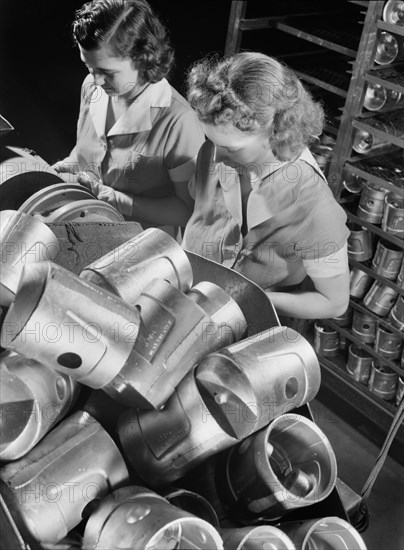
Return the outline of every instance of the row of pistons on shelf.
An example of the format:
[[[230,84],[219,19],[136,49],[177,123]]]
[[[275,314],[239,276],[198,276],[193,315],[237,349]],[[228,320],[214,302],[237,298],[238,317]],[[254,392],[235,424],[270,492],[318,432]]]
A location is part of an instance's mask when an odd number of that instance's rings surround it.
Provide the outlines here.
[[[210,456],[227,449],[263,430],[274,420],[285,423],[279,433],[289,432],[289,437],[273,443],[267,453],[273,460],[270,486],[276,481],[298,506],[305,506],[326,498],[334,486],[336,477],[335,458],[326,438],[312,422],[286,413],[310,401],[317,393],[320,383],[320,369],[314,350],[302,336],[289,328],[277,326],[257,334],[249,334],[246,320],[240,308],[227,292],[213,283],[203,282],[193,286],[193,274],[185,252],[173,239],[160,230],[149,229],[90,265],[78,276],[49,261],[28,264],[24,267],[15,296],[4,321],[1,334],[2,345],[12,352],[2,360],[4,383],[12,387],[19,378],[21,363],[26,367],[19,399],[26,392],[34,403],[38,397],[31,389],[47,387],[50,393],[40,395],[43,403],[58,399],[60,405],[53,423],[43,421],[39,430],[28,423],[14,422],[2,445],[0,459],[7,462],[0,470],[0,476],[8,502],[19,501],[17,515],[24,516],[24,526],[36,540],[56,543],[80,522],[87,499],[83,497],[83,485],[94,490],[97,499],[129,481],[128,465],[148,484],[157,487],[180,478]],[[125,457],[92,414],[79,410],[45,434],[74,405],[80,384],[106,393],[125,410],[119,417],[114,435]],[[311,449],[318,446],[312,472],[305,472],[299,460],[305,446]],[[64,479],[69,492],[78,486],[82,497],[72,501],[61,488],[45,480]],[[278,515],[288,509],[288,499],[277,490],[285,502],[280,504],[275,496],[268,513]],[[34,485],[51,487],[39,500]],[[286,461],[282,447],[300,450]],[[50,521],[48,504],[59,498],[59,506],[53,506]],[[243,499],[248,510],[254,497],[248,495]],[[214,548],[214,536],[207,537]],[[306,434],[299,443],[299,434]]]

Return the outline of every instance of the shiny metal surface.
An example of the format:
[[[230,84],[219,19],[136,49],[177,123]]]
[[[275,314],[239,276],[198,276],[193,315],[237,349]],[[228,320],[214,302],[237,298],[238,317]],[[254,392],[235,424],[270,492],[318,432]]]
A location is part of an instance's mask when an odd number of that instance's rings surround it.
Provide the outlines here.
[[[371,223],[377,224],[381,223],[384,206],[384,200],[388,190],[377,186],[372,183],[367,183],[362,190],[358,207],[356,212],[357,216]]]
[[[38,542],[45,543],[57,543],[72,529],[81,522],[83,510],[89,502],[128,482],[128,472],[124,462],[112,439],[96,420],[88,414],[78,410],[62,422],[25,456],[17,461],[8,463],[0,469],[1,486],[3,495],[17,525],[23,525]]]
[[[100,221],[102,220],[116,222],[125,221],[123,216],[115,207],[108,203],[97,199],[90,199],[86,199],[78,200],[64,205],[51,212],[45,219],[47,223],[62,222],[75,220],[82,221],[89,221],[93,220]]]
[[[366,307],[374,313],[381,316],[387,316],[396,300],[399,293],[389,286],[380,281],[376,280],[362,301]]]
[[[96,196],[89,190],[79,184],[59,183],[40,190],[33,194],[20,206],[18,210],[27,214],[39,214],[45,217],[58,208],[62,206],[77,200],[83,200],[91,198],[96,200]]]
[[[385,328],[379,325],[376,332],[375,349],[380,356],[385,357],[390,360],[394,360],[400,357],[403,343],[403,339],[400,335]]]
[[[229,489],[229,504],[232,508],[236,507],[243,519],[254,518],[276,519],[283,516],[288,510],[309,506],[326,498],[335,486],[337,471],[336,459],[332,448],[326,436],[316,424],[305,417],[295,414],[284,414],[273,420],[267,427],[252,435],[228,452],[226,467],[226,483]]]
[[[58,240],[54,233],[40,220],[29,215],[11,210],[1,210],[0,215],[0,244],[1,256],[0,305],[9,306],[14,300],[23,268],[28,263],[33,263],[55,258],[59,250]]]
[[[238,439],[244,438],[268,424],[270,420],[310,401],[316,395],[319,388],[321,375],[318,359],[311,345],[299,333],[288,327],[275,327],[210,354],[203,359],[196,369],[196,383],[209,411],[226,432]]]
[[[117,490],[102,500],[97,508],[89,518],[84,532],[83,547],[87,550],[105,549],[112,550],[124,549],[161,550],[223,550],[222,540],[216,529],[209,523],[172,505],[163,497],[143,487],[135,486],[129,486]]]
[[[376,334],[377,322],[377,318],[376,318],[370,314],[355,309],[353,317],[352,328],[352,333],[356,336],[363,342],[373,344]]]
[[[399,329],[400,331],[404,332],[404,295],[399,295],[396,300],[388,315],[388,320],[394,327]]]
[[[160,411],[146,411],[131,409],[120,416],[117,428],[118,433],[125,455],[137,473],[150,485],[154,486],[175,481],[210,456],[237,443],[236,439],[225,432],[219,425],[206,407],[197,389],[193,371],[190,371],[177,387],[174,393]]]
[[[267,525],[263,526],[218,529],[223,540],[224,550],[296,550],[295,546],[289,537],[277,527]]]
[[[79,394],[79,385],[66,375],[52,371],[41,364],[18,355],[13,354],[0,359],[0,461],[16,460],[30,451],[58,421],[62,419],[73,406]]]
[[[350,272],[350,296],[354,298],[363,298],[368,291],[372,284],[374,280],[371,276],[361,269],[355,266]]]
[[[71,377],[80,382],[96,389],[101,388],[112,381],[122,368],[129,356],[138,332],[139,322],[139,313],[136,308],[125,303],[121,298],[93,286],[64,268],[50,262],[41,262],[37,264],[27,264],[23,271],[19,288],[14,302],[8,311],[1,332],[1,342],[4,347],[36,360]]]
[[[389,401],[393,400],[395,398],[398,382],[399,374],[390,368],[382,365],[374,364],[372,366],[368,387],[370,391],[382,399]]]
[[[397,196],[390,192],[385,199],[385,206],[381,226],[383,230],[399,238],[404,239],[404,199]]]
[[[347,241],[348,247],[348,256],[358,261],[365,261],[371,259],[373,255],[373,234],[365,228],[353,223],[349,223],[348,226],[350,230],[350,234]]]
[[[175,287],[185,292],[191,288],[193,281],[193,275],[191,265],[185,252],[176,240],[162,230],[155,228],[150,228],[129,240],[94,262],[85,267],[79,275],[84,279],[95,284],[101,285],[106,284],[105,288],[112,289],[129,303],[135,304],[141,294],[154,278],[160,278],[169,282]]]
[[[208,500],[199,494],[180,487],[168,486],[169,487],[160,488],[159,493],[171,504],[208,522],[216,528],[219,528],[219,520],[215,510]]]
[[[322,356],[329,357],[334,356],[338,354],[339,346],[339,334],[336,330],[329,326],[325,323],[317,320],[314,324],[314,349],[317,354]]]
[[[372,267],[375,272],[387,279],[394,281],[397,277],[403,260],[404,254],[403,250],[400,247],[382,239],[378,241],[375,254],[372,260]]]
[[[199,283],[186,294],[172,286],[169,282],[155,278],[144,291],[137,301],[136,305],[140,312],[140,324],[138,336],[125,365],[116,379],[103,390],[116,399],[131,406],[146,409],[161,407],[168,399],[182,378],[207,354],[241,338],[246,328],[246,322],[241,310],[234,300],[218,286],[209,282]]]
[[[279,528],[289,536],[295,545],[297,550],[367,550],[365,543],[356,529],[346,521],[337,517],[325,517],[323,518],[303,521],[289,522],[282,523]]]
[[[348,352],[348,359],[346,367],[347,372],[357,381],[367,386],[369,380],[371,369],[373,362],[373,356],[355,344],[350,344]]]

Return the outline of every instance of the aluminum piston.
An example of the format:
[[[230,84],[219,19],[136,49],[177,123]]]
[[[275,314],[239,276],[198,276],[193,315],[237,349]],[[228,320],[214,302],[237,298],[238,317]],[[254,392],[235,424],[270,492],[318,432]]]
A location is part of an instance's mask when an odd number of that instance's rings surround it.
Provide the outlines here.
[[[388,316],[388,320],[391,324],[393,326],[397,328],[404,333],[404,295],[399,295],[395,303],[390,311]]]
[[[268,427],[250,436],[244,441],[229,451],[226,463],[226,479],[228,504],[237,514],[248,520],[248,518],[275,519],[282,517],[287,511],[308,506],[323,500],[329,495],[335,486],[337,475],[336,459],[332,448],[326,436],[315,423],[305,417],[295,414],[286,414],[280,416],[271,422]]]
[[[0,461],[16,460],[26,454],[39,442],[52,427],[65,416],[74,404],[79,392],[79,385],[66,375],[57,373],[34,361],[18,355],[10,355],[3,358],[0,364],[0,409],[1,413],[0,426],[1,437],[0,444]]]
[[[385,207],[381,226],[383,230],[399,238],[404,239],[404,199],[398,197],[394,193],[389,193],[385,198]]]
[[[376,251],[372,261],[372,267],[375,271],[378,274],[389,280],[395,280],[399,272],[401,264],[403,260],[404,252],[399,246],[384,240],[379,240],[377,244]]]
[[[385,316],[388,314],[398,295],[397,291],[381,282],[376,280],[366,295],[363,300],[364,305],[371,311],[380,316]]]
[[[289,536],[295,545],[297,550],[310,550],[317,549],[338,550],[367,550],[365,543],[356,529],[348,522],[338,517],[324,517],[324,518],[282,523],[279,528]]]
[[[157,228],[149,228],[144,231],[84,268],[80,275],[84,279],[119,295],[131,304],[135,304],[141,294],[154,278],[161,278],[171,283],[174,287],[186,292],[191,288],[193,281],[193,275],[191,265],[185,252],[177,241],[164,231]]]
[[[380,224],[382,220],[384,207],[384,199],[389,190],[379,187],[372,183],[366,183],[362,190],[356,214],[362,219],[374,224]]]
[[[399,358],[401,354],[401,350],[403,339],[400,335],[393,332],[378,325],[376,334],[375,349],[379,355],[388,359],[393,360]]]
[[[358,382],[367,385],[369,380],[370,375],[371,367],[373,363],[373,356],[368,353],[367,351],[354,344],[350,344],[348,352],[348,361],[346,367],[347,372]]]
[[[170,486],[159,490],[159,493],[171,504],[208,522],[216,528],[218,528],[220,524],[217,514],[214,508],[207,499],[195,492],[182,488]]]
[[[402,399],[403,399],[404,395],[404,376],[399,376],[398,379],[397,389],[396,391],[395,402],[396,406],[399,406]]]
[[[373,316],[359,310],[354,311],[352,326],[352,333],[359,338],[362,342],[369,343],[369,344],[373,343],[376,335],[377,319]]]
[[[358,267],[354,267],[350,272],[350,296],[354,298],[363,298],[368,291],[372,284],[373,278],[368,274],[364,271]]]
[[[373,235],[370,231],[355,223],[349,223],[348,226],[350,230],[350,234],[347,241],[348,247],[348,256],[358,261],[365,261],[371,259],[373,254]]]
[[[81,522],[83,510],[90,501],[101,498],[112,490],[128,482],[129,475],[123,459],[110,436],[92,416],[81,411],[77,411],[58,425],[33,449],[23,458],[5,465],[0,471],[3,495],[17,525],[23,525],[38,542],[45,543],[57,543],[72,529]]]
[[[396,283],[400,288],[404,289],[404,257],[398,274]]]
[[[17,211],[7,210],[1,210],[0,215],[1,278],[0,285],[0,305],[9,306],[14,300],[23,268],[28,262],[38,262],[55,258],[59,251],[59,244],[56,236],[42,221],[29,215]]]
[[[311,345],[298,332],[288,327],[274,327],[256,335],[224,348],[218,352],[207,355],[196,368],[196,382],[209,411],[224,430],[237,439],[241,439],[264,427],[274,418],[306,403],[313,399],[319,390],[321,374],[317,357]]]
[[[170,483],[179,478],[210,456],[237,443],[237,440],[223,430],[219,425],[206,407],[196,385],[193,371],[190,371],[177,387],[174,393],[160,411],[151,410],[147,411],[131,409],[121,415],[118,422],[117,429],[125,455],[135,470],[149,485],[154,486],[166,483]]]
[[[125,303],[122,299],[90,284],[71,272],[51,262],[42,262],[38,264],[27,264],[24,268],[15,300],[8,311],[2,328],[1,337],[3,346],[33,359],[72,377],[76,380],[95,389],[102,388],[115,379],[129,356],[138,332],[139,322],[139,312],[135,307]]]
[[[371,371],[368,387],[374,394],[383,399],[389,401],[395,398],[399,374],[388,367],[381,365],[373,364]]]
[[[217,530],[209,523],[170,504],[166,499],[144,487],[134,486],[129,486],[117,490],[102,500],[97,508],[90,517],[86,525],[83,540],[83,547],[87,550],[120,550],[136,549],[149,550],[177,549],[214,550],[223,550],[222,540]]]
[[[336,330],[329,326],[325,323],[317,320],[314,324],[314,349],[318,355],[327,357],[334,356],[338,354],[339,344],[339,334]]]
[[[213,283],[201,282],[185,294],[164,280],[154,279],[144,291],[136,302],[140,312],[140,323],[139,334],[125,366],[113,382],[103,389],[112,397],[131,406],[146,409],[161,407],[168,399],[180,381],[199,361],[203,356],[241,338],[246,329],[246,321],[240,308],[230,295]]]
[[[224,550],[276,550],[296,550],[295,546],[289,537],[277,527],[268,525],[237,528],[230,528],[218,529],[223,540],[224,546]]]

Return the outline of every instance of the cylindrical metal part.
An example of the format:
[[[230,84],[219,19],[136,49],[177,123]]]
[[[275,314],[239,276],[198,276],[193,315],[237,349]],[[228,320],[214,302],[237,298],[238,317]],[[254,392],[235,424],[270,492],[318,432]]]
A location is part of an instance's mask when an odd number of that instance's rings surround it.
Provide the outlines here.
[[[171,395],[182,378],[208,353],[219,349],[241,338],[246,328],[246,321],[238,304],[221,287],[209,282],[201,282],[185,294],[164,280],[154,279],[144,291],[136,302],[140,312],[140,327],[138,336],[127,362],[113,383],[103,388],[112,397],[131,406],[146,409],[161,407]]]
[[[379,325],[377,328],[375,344],[375,351],[381,356],[386,358],[390,360],[394,360],[400,357],[403,342],[403,338],[398,334],[387,329]]]
[[[404,0],[388,0],[385,4],[383,10],[383,21],[389,24],[395,24],[399,26],[404,26]]]
[[[401,288],[404,289],[404,259],[403,259],[397,278],[396,284]]]
[[[368,386],[370,390],[379,397],[385,400],[389,401],[394,399],[398,383],[398,373],[387,367],[382,365],[378,365],[374,363],[371,369],[371,373]]]
[[[368,274],[359,267],[354,267],[350,272],[350,296],[354,298],[363,298],[368,291],[372,284],[374,279]]]
[[[384,231],[401,239],[404,239],[404,199],[399,197],[393,193],[389,193],[385,198],[385,206],[381,226]]]
[[[348,522],[338,517],[326,517],[318,519],[314,519],[292,522],[285,522],[280,525],[280,529],[290,537],[297,550],[312,550],[317,549],[338,550],[367,550],[366,544],[356,529]]]
[[[226,432],[239,439],[246,437],[268,424],[273,418],[311,401],[318,392],[321,377],[318,359],[311,345],[299,333],[288,327],[276,327],[222,349],[218,352],[207,355],[196,368],[196,383],[209,411]]]
[[[371,111],[380,111],[389,108],[398,104],[402,101],[402,94],[398,91],[387,88],[379,84],[375,83],[368,83],[367,86],[364,101],[364,107]]]
[[[79,392],[79,385],[67,376],[49,369],[37,362],[18,355],[9,355],[0,361],[0,408],[2,412],[0,420],[0,430],[1,434],[0,447],[0,461],[15,460],[26,454],[39,442],[52,427],[66,415],[75,402]]]
[[[321,321],[316,321],[314,324],[314,349],[318,355],[329,357],[334,356],[338,354],[339,344],[339,335],[337,331],[325,323]]]
[[[390,311],[398,295],[397,291],[380,281],[376,280],[366,295],[363,300],[364,305],[371,311],[380,316],[386,316]]]
[[[77,411],[58,425],[33,449],[23,458],[5,465],[0,471],[0,477],[3,482],[2,488],[6,502],[17,524],[23,525],[38,542],[45,543],[57,543],[72,529],[81,522],[83,509],[91,501],[102,497],[115,488],[128,482],[129,475],[123,459],[111,438],[98,422],[88,414],[81,411]]]
[[[177,241],[160,228],[149,228],[144,231],[84,268],[80,275],[84,279],[100,286],[119,295],[131,304],[135,304],[144,290],[154,278],[161,278],[171,283],[174,287],[186,292],[191,288],[193,280],[192,268],[185,252]]]
[[[347,372],[357,381],[367,386],[369,380],[371,369],[373,362],[373,356],[371,355],[365,350],[354,344],[349,345],[348,357],[348,361],[346,367]]]
[[[372,261],[372,267],[375,271],[378,274],[389,280],[395,280],[399,272],[401,264],[403,260],[404,254],[403,250],[398,246],[385,240],[379,240],[377,244],[376,251]]]
[[[357,310],[354,311],[352,326],[352,333],[359,338],[362,342],[369,343],[373,343],[376,335],[377,319],[373,316],[364,312]]]
[[[22,271],[25,264],[55,258],[59,250],[59,244],[56,235],[42,221],[29,215],[10,210],[1,210],[0,215],[0,236],[1,260],[0,305],[8,307],[14,301]]]
[[[375,56],[374,60],[376,64],[385,65],[392,63],[396,60],[399,55],[399,45],[397,40],[395,36],[388,32],[383,31],[379,33]]]
[[[214,508],[207,499],[195,492],[182,488],[169,486],[162,489],[159,492],[169,503],[208,522],[216,528],[220,525],[218,517]]]
[[[388,320],[391,324],[393,326],[397,328],[404,333],[404,295],[399,295],[395,303],[391,309],[388,316]]]
[[[83,548],[95,550],[128,550],[129,548],[147,550],[164,550],[188,548],[203,550],[223,550],[222,540],[217,530],[209,523],[172,505],[163,497],[143,487],[135,486],[129,486],[118,490],[102,500],[97,508],[90,517],[86,525],[83,540]]]
[[[218,529],[223,540],[224,550],[296,550],[295,546],[288,536],[278,527],[267,525],[258,526],[237,528],[230,528]]]
[[[404,375],[398,377],[397,389],[396,391],[395,402],[396,406],[399,406],[404,396]]]
[[[94,286],[58,265],[47,262],[41,262],[37,264],[28,264],[24,267],[15,301],[8,311],[2,328],[1,339],[3,346],[38,361],[49,367],[68,375],[82,383],[96,389],[102,388],[111,382],[125,365],[137,336],[139,324],[139,312],[137,308],[126,303],[120,298]]]
[[[359,204],[357,210],[357,216],[373,224],[380,224],[382,220],[384,205],[384,199],[388,192],[389,191],[370,182],[366,183],[361,193]]]
[[[349,224],[350,234],[348,238],[348,256],[358,261],[365,261],[371,259],[373,254],[373,234],[368,230],[356,224]]]
[[[325,499],[334,487],[337,475],[336,459],[332,448],[326,436],[314,422],[298,414],[286,414],[280,416],[271,422],[268,427],[250,436],[244,441],[229,451],[226,464],[226,479],[228,504],[244,519],[253,518],[277,519],[290,510],[311,505]]]
[[[131,409],[121,415],[118,422],[117,431],[126,456],[136,471],[149,485],[154,486],[172,482],[181,477],[187,472],[210,456],[237,443],[237,440],[222,429],[208,410],[197,388],[193,371],[190,371],[177,387],[174,393],[160,411]]]

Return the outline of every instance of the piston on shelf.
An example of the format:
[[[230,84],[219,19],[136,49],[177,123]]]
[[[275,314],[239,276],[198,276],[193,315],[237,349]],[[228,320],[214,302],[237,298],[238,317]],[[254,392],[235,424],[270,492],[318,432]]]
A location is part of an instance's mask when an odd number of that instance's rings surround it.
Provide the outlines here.
[[[374,60],[376,64],[383,65],[387,65],[398,61],[398,59],[402,57],[402,43],[401,45],[402,38],[385,31],[381,31],[378,36],[377,43],[376,51]]]
[[[385,4],[383,10],[383,19],[386,23],[394,25],[395,24],[399,26],[404,26],[404,0],[388,0]]]
[[[370,182],[365,184],[361,193],[357,211],[357,216],[364,220],[374,224],[380,224],[382,220],[385,196],[387,195],[388,191]]]
[[[375,254],[372,261],[372,267],[375,272],[385,278],[393,281],[397,278],[404,255],[403,249],[396,245],[382,239],[378,241]]]
[[[365,155],[373,151],[386,148],[390,146],[390,140],[375,134],[371,129],[367,130],[355,128],[354,139],[352,147],[356,153]],[[395,135],[395,127],[391,122],[381,121],[373,118],[372,123],[373,128],[382,132]]]
[[[314,349],[318,355],[325,357],[330,357],[338,355],[339,345],[339,333],[334,329],[326,324],[326,322],[316,321],[314,324]]]
[[[297,550],[308,550],[317,549],[338,550],[342,549],[357,550],[367,550],[366,544],[356,529],[348,522],[338,517],[323,517],[325,518],[286,522],[282,523],[279,528],[290,537]]]
[[[399,197],[393,193],[389,193],[385,198],[385,205],[381,228],[388,233],[401,239],[404,239],[404,198]]]
[[[358,337],[361,341],[369,344],[373,343],[376,335],[377,318],[365,312],[358,310],[354,311],[352,326],[352,334]]]
[[[13,302],[24,265],[49,259],[54,259],[59,251],[59,245],[57,237],[43,222],[36,218],[20,212],[11,210],[1,210],[0,215],[1,278],[0,287],[0,305],[8,307]]]
[[[398,334],[387,329],[379,325],[377,328],[375,344],[375,351],[381,356],[386,358],[390,360],[394,360],[400,357],[403,342],[403,338]]]
[[[96,550],[98,549],[125,550],[129,548],[147,550],[171,550],[183,548],[191,548],[201,550],[223,550],[223,542],[217,530],[209,523],[170,504],[165,498],[146,488],[138,486],[128,486],[115,491],[110,495],[101,500],[98,506],[90,516],[85,528],[83,540],[83,548]]]
[[[403,332],[404,332],[404,295],[399,295],[396,301],[390,311],[388,315],[388,320],[391,324],[393,326]]]
[[[352,376],[354,380],[363,384],[363,385],[367,385],[369,380],[371,369],[373,362],[373,356],[366,351],[355,344],[350,344],[348,352],[348,361],[346,367],[347,372]]]
[[[220,287],[210,282],[200,282],[186,294],[177,289],[165,280],[154,279],[146,288],[138,299],[136,305],[140,312],[140,324],[138,336],[126,363],[119,375],[119,381],[106,390],[112,397],[129,405],[144,409],[161,407],[167,400],[183,377],[205,355],[241,338],[246,328],[246,321],[240,308],[230,295]]]
[[[388,367],[374,363],[373,362],[368,387],[374,394],[383,399],[389,401],[395,398],[398,381],[398,373]]]
[[[195,373],[197,385],[209,411],[226,432],[240,440],[268,424],[273,418],[302,405],[314,398],[318,391],[321,377],[318,359],[311,345],[296,331],[288,327],[275,327],[226,347],[205,357],[197,367]]]
[[[66,375],[52,371],[41,364],[16,354],[12,354],[3,358],[0,363],[0,383],[1,391],[0,408],[1,412],[0,427],[1,434],[0,449],[0,461],[16,460],[31,450],[57,422],[61,420],[73,406],[79,393],[79,385]]]
[[[398,377],[397,390],[396,389],[395,403],[398,407],[404,397],[404,373],[403,375]]]
[[[263,525],[259,526],[255,526],[232,528],[223,528],[218,530],[223,540],[224,550],[264,550],[267,548],[270,550],[274,549],[279,550],[296,550],[296,547],[289,537],[278,527],[270,525]]]
[[[359,267],[354,267],[350,272],[350,296],[353,298],[363,298],[366,294],[370,288],[372,284],[374,279],[369,274],[364,271]]]
[[[368,83],[367,86],[364,101],[364,107],[371,111],[378,111],[389,108],[393,106],[396,106],[401,103],[403,99],[401,93],[392,89],[387,88],[379,84],[375,83]]]
[[[294,509],[309,506],[325,499],[334,488],[337,476],[337,465],[333,450],[326,436],[314,422],[298,414],[284,414],[273,420],[267,427],[252,435],[229,451],[226,462],[224,479],[226,500],[238,519],[245,523],[257,518],[261,521],[280,518],[287,512]]]
[[[119,374],[125,365],[137,336],[140,318],[138,309],[126,303],[120,298],[90,284],[66,269],[50,262],[41,262],[37,264],[27,264],[24,268],[15,300],[7,313],[1,332],[1,340],[4,347],[36,360],[47,366],[70,376],[76,380],[95,389],[103,389],[108,392],[108,387],[120,382]]]
[[[144,231],[84,268],[80,274],[80,277],[109,291],[117,294],[130,303],[135,304],[138,298],[154,277],[164,279],[175,287],[186,293],[191,287],[193,282],[192,268],[185,252],[177,241],[161,229],[155,228],[149,228]]]
[[[380,281],[375,281],[363,300],[364,305],[371,311],[380,316],[387,316],[398,295],[397,291]]]
[[[348,247],[348,256],[360,262],[371,259],[373,255],[373,236],[372,232],[355,223],[347,223],[350,230],[350,234],[347,241]]]
[[[228,434],[218,423],[206,407],[196,385],[193,370],[184,378],[161,410],[150,410],[130,409],[121,415],[118,422],[117,431],[126,457],[132,465],[137,474],[152,486],[173,482],[182,476],[207,458],[237,443],[237,439]]]
[[[82,521],[82,511],[90,501],[101,498],[112,490],[128,482],[129,475],[124,461],[112,439],[96,420],[87,413],[77,411],[58,425],[34,448],[26,455],[17,461],[8,463],[0,469],[1,491],[17,525],[30,532],[33,537],[41,543],[55,544]]]

